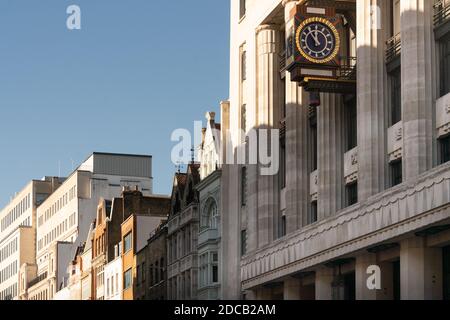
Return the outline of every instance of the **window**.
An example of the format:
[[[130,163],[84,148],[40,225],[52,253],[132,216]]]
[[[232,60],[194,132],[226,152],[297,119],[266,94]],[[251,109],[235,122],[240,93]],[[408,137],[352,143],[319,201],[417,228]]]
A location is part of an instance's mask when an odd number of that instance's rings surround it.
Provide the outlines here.
[[[358,201],[358,186],[357,182],[356,182],[346,186],[346,202],[347,206],[350,206],[356,204]]]
[[[246,230],[242,230],[241,233],[241,254],[242,256],[246,254],[247,250],[247,235]]]
[[[200,287],[203,287],[214,284],[217,284],[219,281],[218,252],[208,252],[200,255],[200,266],[199,283]]]
[[[346,109],[347,137],[347,151],[351,150],[357,146],[357,110],[356,99],[352,99],[348,104]]]
[[[136,282],[137,286],[139,286],[142,280],[141,277],[141,267],[138,265],[136,269],[136,273],[137,277]]]
[[[241,52],[241,81],[245,81],[247,78],[247,54],[245,50]]]
[[[392,7],[390,13],[390,37],[394,36],[400,32],[400,16],[401,18],[400,9],[400,0],[396,0],[392,2]]]
[[[282,215],[280,219],[279,234],[279,236],[280,238],[285,236],[286,234],[286,218],[285,213],[282,213]]]
[[[111,280],[111,295],[114,295],[115,293],[114,280],[114,276],[113,274],[110,280]]]
[[[441,65],[440,69],[441,75],[440,73],[441,87],[441,96],[443,96],[450,92],[450,36],[449,36],[441,42],[441,50],[440,55]]]
[[[440,151],[440,160],[441,164],[445,163],[450,161],[450,136],[447,136],[447,137],[439,139]]]
[[[164,258],[161,258],[160,261],[160,270],[161,276],[160,274],[161,281],[165,281],[166,276],[165,271],[165,263]]]
[[[130,231],[124,238],[124,253],[126,253],[132,249],[132,234]]]
[[[190,254],[191,252],[191,232],[190,227],[187,227],[186,232],[186,254]],[[163,264],[160,265],[163,266]]]
[[[402,69],[398,68],[389,75],[391,83],[391,126],[401,121],[401,70]]]
[[[309,126],[310,136],[309,149],[311,156],[311,172],[314,172],[318,167],[318,159],[317,138],[318,140],[317,133],[317,111],[315,107],[311,107],[310,111],[309,120]]]
[[[400,160],[398,161],[397,161],[390,163],[391,185],[392,187],[402,183],[402,161]]]
[[[202,217],[203,221],[202,224],[204,228],[217,229],[220,227],[220,218],[216,202],[214,199],[210,198],[207,202],[204,209],[204,213]]]
[[[245,16],[246,12],[246,0],[240,0],[239,5],[240,3],[239,12],[239,19],[241,19]]]
[[[142,265],[142,282],[145,283],[146,279],[146,265],[145,261]]]
[[[155,280],[157,284],[160,282],[160,275],[159,262],[156,262],[155,265]]]
[[[245,135],[246,131],[247,133],[246,120],[247,122],[246,115],[246,104],[243,104],[241,107],[241,129]],[[245,140],[245,136],[244,135],[243,140]]]
[[[154,281],[154,273],[153,275],[154,269],[153,264],[151,264],[150,267],[149,276],[150,274],[150,286],[153,286],[155,284]]]
[[[211,254],[212,258],[212,283],[215,284],[219,282],[219,278],[218,263],[218,255],[217,253],[213,253]]]
[[[310,213],[309,222],[310,224],[313,223],[317,222],[318,218],[318,205],[317,201],[313,201],[312,203],[311,201]]]
[[[286,188],[286,152],[285,139],[283,138],[281,139],[280,140],[280,169],[279,173],[280,189],[282,189]]]
[[[124,291],[132,286],[132,269],[128,269],[124,274]]]
[[[247,169],[246,167],[242,167],[241,172],[241,206],[246,206],[247,194]]]

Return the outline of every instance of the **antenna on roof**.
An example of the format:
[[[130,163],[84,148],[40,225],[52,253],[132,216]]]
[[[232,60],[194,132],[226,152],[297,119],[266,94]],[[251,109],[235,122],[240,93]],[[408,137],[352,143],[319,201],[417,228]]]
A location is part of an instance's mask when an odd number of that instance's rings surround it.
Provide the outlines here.
[[[181,162],[182,161],[177,161],[177,163],[175,167],[177,173],[180,173],[181,171],[181,165],[182,167]]]

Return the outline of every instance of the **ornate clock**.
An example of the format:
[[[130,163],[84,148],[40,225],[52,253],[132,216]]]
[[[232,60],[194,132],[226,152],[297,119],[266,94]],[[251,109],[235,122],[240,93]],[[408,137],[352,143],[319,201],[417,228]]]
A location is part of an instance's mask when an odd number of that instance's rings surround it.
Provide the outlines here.
[[[354,94],[356,90],[356,75],[355,68],[349,71],[350,59],[346,60],[346,50],[340,50],[347,46],[341,45],[341,35],[345,34],[344,24],[345,14],[342,10],[338,14],[337,7],[341,1],[325,0],[302,1],[302,2],[291,8],[286,26],[286,60],[285,70],[289,72],[291,81],[298,82],[301,87],[310,92],[325,92]],[[357,15],[353,4],[349,10],[353,12],[352,16]]]
[[[319,64],[325,64],[335,59],[339,52],[340,48],[340,38],[339,33],[334,25],[325,18],[317,17],[313,17],[306,19],[301,23],[297,29],[295,37],[297,49],[298,49],[300,54],[307,60],[312,63]]]

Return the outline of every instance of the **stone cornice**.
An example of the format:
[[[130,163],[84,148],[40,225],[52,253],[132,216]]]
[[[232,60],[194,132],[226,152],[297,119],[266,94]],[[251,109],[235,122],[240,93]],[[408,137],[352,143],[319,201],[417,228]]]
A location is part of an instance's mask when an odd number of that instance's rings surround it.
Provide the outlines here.
[[[425,175],[375,196],[365,202],[347,209],[335,216],[313,225],[309,226],[254,252],[244,257],[241,263],[243,286],[248,289],[262,283],[276,279],[314,266],[324,262],[365,248],[372,245],[401,235],[431,224],[450,218],[450,201],[449,197],[450,183],[450,165],[446,164],[435,169]]]

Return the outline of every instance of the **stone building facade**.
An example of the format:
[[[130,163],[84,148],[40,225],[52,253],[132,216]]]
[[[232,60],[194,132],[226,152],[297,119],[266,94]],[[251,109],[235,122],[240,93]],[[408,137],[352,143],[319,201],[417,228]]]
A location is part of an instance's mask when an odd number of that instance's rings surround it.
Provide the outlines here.
[[[167,225],[167,221],[165,221],[155,230],[151,233],[144,251],[146,266],[143,270],[146,274],[147,281],[145,287],[145,300],[167,300]]]
[[[220,268],[222,259],[221,256],[221,224],[220,199],[221,187],[220,180],[221,176],[220,163],[220,124],[215,122],[215,112],[208,112],[206,115],[207,124],[203,131],[202,142],[199,149],[199,159],[201,171],[201,180],[196,187],[199,195],[199,230],[197,247],[199,263],[198,284],[198,300],[216,300],[222,298],[221,286],[221,282],[223,270]]]
[[[198,193],[195,188],[200,180],[199,165],[193,163],[188,165],[186,174],[179,172],[175,174],[173,185],[171,200],[171,209],[168,220],[167,251],[167,272],[168,282],[167,284],[169,300],[197,300],[198,278],[198,255],[197,248],[199,228],[199,224]]]
[[[448,2],[423,0],[375,1],[363,0],[353,1],[231,0],[230,102],[222,106],[222,131],[229,129],[233,143],[225,147],[235,150],[245,143],[240,134],[240,130],[267,128],[280,130],[280,170],[276,176],[261,176],[258,165],[222,165],[223,267],[228,272],[223,280],[224,298],[271,299],[435,299],[450,298],[449,246],[450,242],[450,176],[448,127],[450,123],[448,108],[450,96],[448,51],[449,43],[447,14]],[[351,56],[356,79],[354,93],[322,92],[317,97],[307,90],[307,86],[291,79],[292,75],[285,67],[286,52],[290,39],[290,27],[297,5],[320,6],[324,4],[335,8],[342,22],[340,56]],[[366,284],[369,269],[374,266],[381,268],[381,290],[371,290]]]

